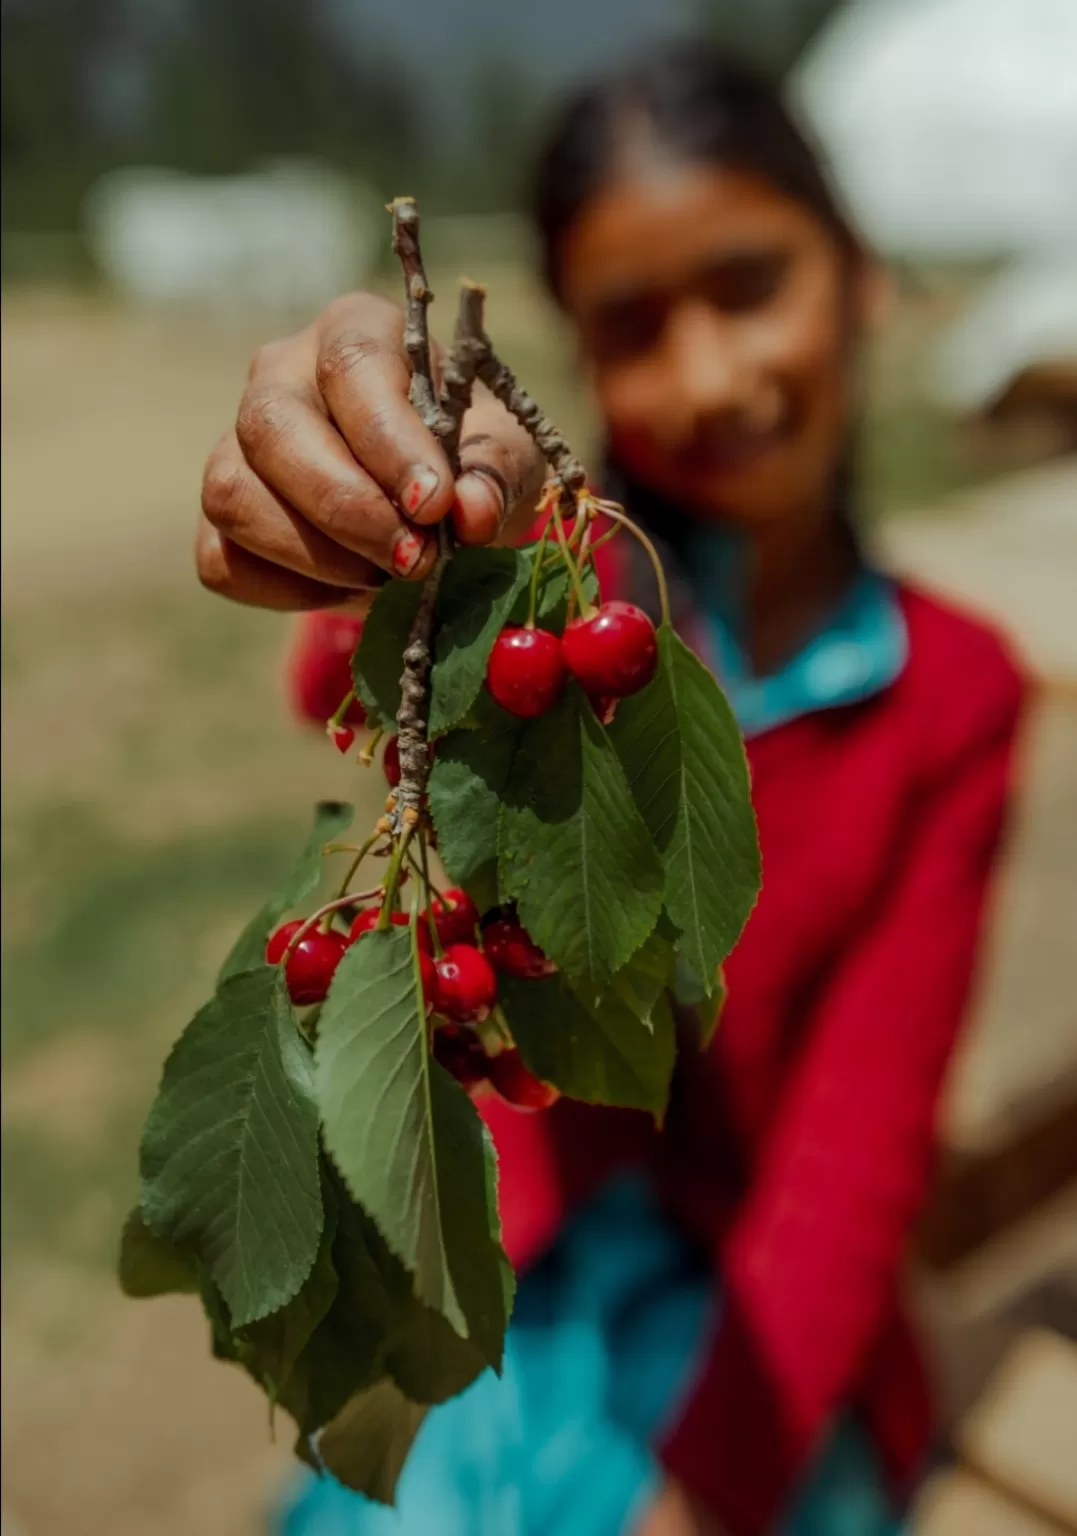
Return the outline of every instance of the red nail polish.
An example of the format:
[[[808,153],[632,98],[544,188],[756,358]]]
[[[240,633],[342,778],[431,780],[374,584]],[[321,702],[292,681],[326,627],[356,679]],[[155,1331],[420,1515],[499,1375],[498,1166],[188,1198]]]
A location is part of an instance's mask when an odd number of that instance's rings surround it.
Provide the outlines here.
[[[430,470],[419,470],[407,484],[403,493],[402,500],[405,511],[412,515],[430,497],[437,488],[438,480],[437,474]]]
[[[392,556],[394,568],[402,575],[408,575],[417,564],[425,548],[424,540],[411,533],[403,533],[394,547]]]

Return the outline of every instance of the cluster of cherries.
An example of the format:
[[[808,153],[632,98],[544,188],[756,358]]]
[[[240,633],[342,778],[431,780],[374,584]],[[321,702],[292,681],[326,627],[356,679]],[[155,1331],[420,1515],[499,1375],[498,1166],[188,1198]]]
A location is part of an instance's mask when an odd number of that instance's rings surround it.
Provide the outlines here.
[[[486,685],[493,698],[507,711],[521,718],[536,718],[549,710],[560,696],[570,675],[580,683],[600,718],[608,719],[617,699],[637,692],[653,678],[657,664],[657,637],[651,620],[637,605],[613,599],[569,622],[561,636],[532,625],[504,628],[495,641],[487,666]]]
[[[416,930],[423,993],[428,1009],[442,1017],[433,1036],[434,1057],[472,1094],[491,1085],[507,1102],[526,1109],[546,1108],[558,1099],[558,1091],[532,1074],[514,1047],[488,1055],[476,1026],[485,1022],[497,1002],[498,973],[531,979],[552,973],[555,968],[515,917],[496,909],[481,922],[474,901],[462,890],[454,887],[432,902],[431,913],[421,913]],[[285,976],[291,1000],[299,1007],[324,1001],[337,966],[349,946],[377,927],[380,906],[365,907],[353,920],[347,933],[313,927],[292,944],[305,920],[297,919],[279,926],[265,947],[267,963],[279,964],[287,954]],[[391,915],[393,925],[409,926],[409,918],[401,911]],[[443,953],[435,958],[430,917]]]

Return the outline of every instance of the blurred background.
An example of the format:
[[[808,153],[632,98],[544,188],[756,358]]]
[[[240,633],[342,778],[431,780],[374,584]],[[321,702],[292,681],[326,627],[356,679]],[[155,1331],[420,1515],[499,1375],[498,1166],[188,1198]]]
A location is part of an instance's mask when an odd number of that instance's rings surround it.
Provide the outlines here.
[[[567,337],[537,283],[522,209],[531,150],[552,102],[578,76],[660,36],[707,33],[781,74],[827,150],[857,218],[894,270],[894,304],[866,365],[862,479],[874,536],[894,563],[1005,624],[1044,683],[1026,745],[1018,820],[996,907],[988,965],[947,1108],[941,1176],[914,1266],[960,1464],[929,1491],[920,1529],[943,1536],[1077,1531],[1077,1006],[1070,968],[1077,851],[1077,7],[1072,0],[547,0],[539,7],[424,0],[3,0],[4,977],[4,1536],[252,1533],[290,1462],[286,1436],[271,1444],[254,1388],[208,1358],[197,1309],[181,1298],[136,1305],[118,1297],[110,1274],[119,1226],[135,1194],[135,1141],[164,1050],[208,990],[217,958],[302,835],[311,799],[355,794],[354,771],[289,720],[279,686],[286,622],[212,599],[195,582],[189,553],[202,459],[234,410],[251,350],[355,284],[396,289],[382,204],[396,192],[420,196],[433,285],[449,293],[463,270],[490,284],[490,327],[504,353],[587,455],[594,431]]]

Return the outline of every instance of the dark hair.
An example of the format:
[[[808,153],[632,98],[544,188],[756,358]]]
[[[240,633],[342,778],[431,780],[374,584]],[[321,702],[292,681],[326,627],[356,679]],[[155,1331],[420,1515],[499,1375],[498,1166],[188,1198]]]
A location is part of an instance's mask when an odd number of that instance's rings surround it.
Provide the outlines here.
[[[823,168],[822,157],[787,109],[775,85],[748,65],[701,43],[669,46],[580,90],[564,107],[540,155],[534,179],[532,213],[542,240],[544,274],[555,296],[560,290],[559,262],[562,239],[587,202],[598,193],[614,173],[626,126],[641,121],[659,148],[684,161],[725,166],[755,173],[810,210],[846,250],[856,250],[856,237]]]

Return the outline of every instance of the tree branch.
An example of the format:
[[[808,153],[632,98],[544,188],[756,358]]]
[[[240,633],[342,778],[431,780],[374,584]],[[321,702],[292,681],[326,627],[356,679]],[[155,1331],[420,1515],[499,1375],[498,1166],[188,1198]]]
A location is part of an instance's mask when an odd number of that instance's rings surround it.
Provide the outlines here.
[[[418,824],[429,767],[427,740],[428,696],[433,621],[442,574],[451,552],[451,532],[443,521],[438,530],[438,556],[426,580],[405,651],[397,725],[401,775],[390,819],[396,837]],[[440,405],[434,383],[427,311],[433,296],[426,279],[419,238],[420,216],[413,198],[396,198],[390,206],[393,222],[392,247],[403,268],[405,283],[405,345],[413,371],[408,396],[422,421],[448,450],[453,434],[453,422]],[[450,453],[451,467],[456,470],[455,454]]]
[[[457,319],[453,345],[443,371],[441,407],[446,429],[440,438],[455,472],[459,470],[459,443],[463,417],[470,406],[474,382],[481,358],[489,351],[489,342],[484,330],[485,287],[463,278],[460,288]]]
[[[442,414],[434,383],[427,311],[434,296],[428,284],[422,259],[419,237],[420,220],[415,199],[398,196],[389,206],[393,222],[392,247],[402,267],[405,280],[405,319],[404,342],[412,370],[409,398],[425,425],[440,438],[443,432]]]
[[[529,393],[520,385],[512,371],[496,354],[487,337],[477,367],[478,376],[482,381],[528,432],[550,465],[565,492],[570,493],[585,487],[587,479],[586,470],[572,452],[564,436]]]
[[[414,199],[403,197],[392,202],[393,248],[404,272],[406,297],[404,342],[413,369],[409,397],[417,413],[444,448],[454,475],[460,473],[459,446],[462,420],[470,404],[475,378],[479,377],[531,436],[554,472],[567,503],[586,485],[586,472],[557,427],[494,352],[484,327],[484,287],[466,280],[462,284],[453,346],[446,362],[440,399],[434,381],[427,311],[433,296],[426,279],[419,238],[419,213]],[[452,549],[452,534],[447,518],[438,527],[438,556],[426,580],[405,651],[397,725],[401,775],[389,819],[396,838],[419,823],[430,763],[427,736],[432,631],[440,582]]]

